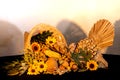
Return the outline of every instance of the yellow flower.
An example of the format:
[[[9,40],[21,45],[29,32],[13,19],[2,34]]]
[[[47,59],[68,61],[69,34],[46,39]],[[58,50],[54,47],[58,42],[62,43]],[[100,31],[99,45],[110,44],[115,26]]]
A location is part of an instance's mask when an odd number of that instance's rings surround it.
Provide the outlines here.
[[[31,66],[28,68],[28,70],[27,74],[30,75],[35,75],[39,74],[39,71],[35,68],[37,67],[33,65],[29,65]]]
[[[38,65],[38,61],[34,59],[33,62],[34,66],[37,66]]]
[[[40,46],[37,42],[33,42],[31,46],[32,50],[35,52],[39,52],[40,50]]]
[[[56,42],[56,39],[52,37],[48,37],[46,40],[46,44],[51,45],[49,46],[53,46]]]
[[[92,71],[95,70],[97,70],[98,66],[97,62],[93,60],[89,60],[87,63],[87,67],[86,65],[87,69],[88,69]]]
[[[40,72],[46,71],[47,67],[47,65],[43,62],[45,61],[42,61],[38,63],[37,70]]]

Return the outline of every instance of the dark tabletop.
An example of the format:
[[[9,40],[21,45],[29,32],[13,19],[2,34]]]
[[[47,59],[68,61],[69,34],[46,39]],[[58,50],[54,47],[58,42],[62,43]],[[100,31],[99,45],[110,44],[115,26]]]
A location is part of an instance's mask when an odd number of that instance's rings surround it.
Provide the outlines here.
[[[97,71],[93,71],[79,72],[74,72],[66,73],[62,75],[51,75],[45,74],[47,75],[42,75],[42,74],[34,76],[26,75],[26,73],[20,76],[7,76],[6,71],[3,69],[2,68],[5,64],[5,62],[10,62],[17,59],[21,59],[23,55],[11,56],[4,57],[0,57],[0,80],[120,80],[120,61],[119,63],[120,59],[120,55],[116,55],[104,54],[103,57],[107,60],[109,65],[108,69],[103,69],[99,68]]]

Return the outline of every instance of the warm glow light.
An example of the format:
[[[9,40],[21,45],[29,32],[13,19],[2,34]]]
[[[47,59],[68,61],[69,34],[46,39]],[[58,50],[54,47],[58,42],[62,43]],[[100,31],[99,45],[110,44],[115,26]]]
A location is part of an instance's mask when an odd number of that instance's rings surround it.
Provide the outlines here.
[[[99,18],[103,18],[104,17],[109,19],[113,21],[113,20],[117,18],[116,15],[120,15],[118,13],[120,12],[119,5],[120,1],[118,0],[58,0],[60,1],[56,0],[1,0],[0,3],[0,18],[6,20],[7,20],[14,23],[15,24],[19,26],[22,31],[27,30],[34,25],[41,22],[48,23],[52,25],[56,26],[60,20],[65,19],[69,19],[75,22],[83,27],[89,28],[87,27],[89,26],[90,28],[92,23]],[[87,23],[89,24],[84,24]]]

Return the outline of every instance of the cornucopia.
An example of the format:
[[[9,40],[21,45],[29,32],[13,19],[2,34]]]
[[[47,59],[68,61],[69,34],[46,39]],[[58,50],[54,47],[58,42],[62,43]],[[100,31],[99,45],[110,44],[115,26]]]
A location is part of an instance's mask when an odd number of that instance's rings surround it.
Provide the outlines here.
[[[92,71],[96,70],[99,68],[106,68],[108,67],[108,63],[107,62],[102,56],[103,53],[101,51],[112,45],[114,40],[114,28],[112,24],[112,23],[105,19],[100,19],[102,20],[97,21],[91,29],[88,37],[84,39],[79,41],[77,44],[73,43],[72,43],[69,45],[67,45],[67,42],[62,33],[55,27],[51,26],[47,24],[39,24],[33,27],[30,32],[25,32],[24,37],[24,55],[23,57],[24,59],[20,61],[15,61],[6,67],[6,69],[9,69],[8,74],[11,75],[21,75],[26,72],[28,75],[47,74],[51,74],[55,75],[57,74],[61,75],[67,72],[72,72],[70,71],[77,72],[75,71],[81,72],[89,70]],[[16,68],[14,67],[19,66]],[[10,65],[13,64],[15,65]]]

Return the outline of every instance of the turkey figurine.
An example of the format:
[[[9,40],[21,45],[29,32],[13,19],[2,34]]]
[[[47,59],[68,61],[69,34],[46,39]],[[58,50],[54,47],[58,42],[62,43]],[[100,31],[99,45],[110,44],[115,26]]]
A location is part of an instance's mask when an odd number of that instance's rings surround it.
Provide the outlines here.
[[[72,47],[71,53],[73,54],[71,54],[74,61],[78,64],[79,68],[83,70],[82,68],[93,70],[95,70],[99,67],[100,68],[108,68],[108,62],[103,58],[102,54],[105,53],[105,52],[108,47],[113,45],[114,37],[114,25],[113,27],[112,23],[105,19],[100,19],[102,20],[97,21],[92,28],[89,33],[88,37],[87,37],[84,39],[79,41],[76,45],[72,43],[71,45],[70,43],[71,49]]]

